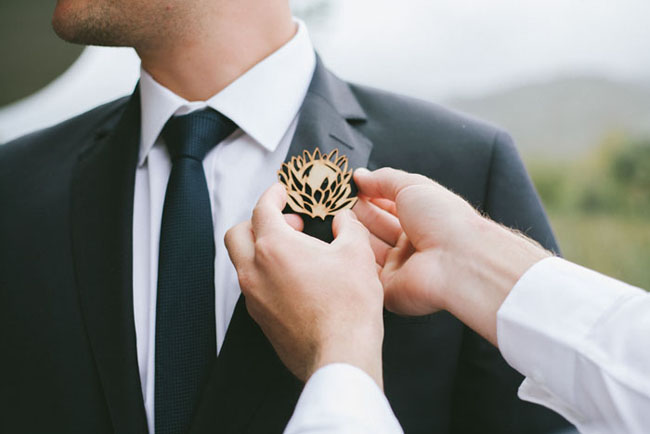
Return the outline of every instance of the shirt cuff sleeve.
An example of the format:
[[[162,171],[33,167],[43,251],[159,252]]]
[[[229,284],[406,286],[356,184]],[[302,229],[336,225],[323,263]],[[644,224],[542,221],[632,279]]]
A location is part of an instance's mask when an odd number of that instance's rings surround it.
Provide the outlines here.
[[[345,364],[330,364],[315,372],[305,386],[292,417],[284,434],[326,433],[349,434],[378,433],[392,434],[403,432],[385,396],[375,382],[361,369]]]
[[[641,290],[559,258],[548,258],[539,262],[524,274],[507,297],[497,314],[497,337],[500,350],[507,362],[526,377],[518,393],[522,399],[544,405],[558,412],[575,424],[579,424],[582,418],[573,402],[576,394],[574,380],[581,350],[589,334],[603,316],[631,297],[637,296]]]

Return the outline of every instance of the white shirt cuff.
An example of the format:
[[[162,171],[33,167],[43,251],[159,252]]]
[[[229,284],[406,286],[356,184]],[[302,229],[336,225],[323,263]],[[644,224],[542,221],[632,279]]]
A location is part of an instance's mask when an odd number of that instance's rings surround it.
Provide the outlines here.
[[[500,350],[507,362],[527,377],[518,393],[522,399],[544,405],[554,410],[579,427],[584,427],[592,418],[591,411],[580,411],[586,408],[585,391],[578,385],[588,375],[584,362],[592,334],[604,317],[632,298],[640,296],[641,290],[559,258],[548,258],[536,264],[522,276],[502,305],[497,315],[497,337]]]
[[[403,432],[384,394],[371,377],[359,368],[345,364],[330,364],[318,370],[307,382],[284,434],[341,433],[360,434],[380,433],[391,434]]]

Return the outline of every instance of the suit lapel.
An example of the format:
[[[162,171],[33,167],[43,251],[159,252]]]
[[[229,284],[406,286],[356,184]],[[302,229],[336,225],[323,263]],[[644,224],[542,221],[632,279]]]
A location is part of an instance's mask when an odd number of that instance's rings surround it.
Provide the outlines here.
[[[140,126],[140,106],[139,93],[137,89],[129,101],[115,129],[104,137],[100,138],[79,157],[73,177],[71,213],[73,255],[83,317],[114,428],[115,433],[147,433],[147,426],[138,371],[132,292],[132,227],[134,186]]]
[[[364,123],[366,119],[366,115],[347,83],[343,82],[324,67],[322,62],[318,59],[313,79],[301,109],[299,122],[288,153],[286,161],[290,161],[291,157],[301,155],[305,149],[311,152],[318,147],[322,153],[328,153],[335,149],[339,150],[339,155],[347,155],[349,162],[349,168],[354,169],[367,166],[373,143],[354,126]],[[302,216],[304,223],[303,231],[307,234],[328,242],[334,240],[331,228],[333,217],[328,217],[324,221],[318,218],[310,218],[306,216]],[[353,193],[357,191],[352,180]],[[293,212],[287,207],[284,212]]]
[[[355,125],[365,122],[366,115],[347,83],[342,81],[325,68],[318,58],[312,81],[301,108],[299,121],[286,159],[302,154],[303,150],[313,151],[317,146],[324,154],[338,148],[341,154],[347,155],[351,168],[363,167],[367,165],[372,146],[370,140],[356,129]]]
[[[214,432],[217,428],[222,432],[260,432],[267,433],[282,432],[292,413],[303,385],[285,368],[261,330],[248,314],[244,298],[240,297],[227,332],[226,338],[211,379],[207,386],[192,429],[193,433]],[[366,116],[348,85],[329,72],[318,59],[313,78],[301,109],[299,121],[287,157],[287,161],[294,155],[301,155],[304,149],[311,151],[317,147],[324,153],[338,148],[340,153],[347,155],[351,168],[363,167],[367,165],[372,146],[371,142],[355,129],[355,125],[365,121]],[[306,224],[306,232],[323,239],[331,238],[331,221],[310,219]]]

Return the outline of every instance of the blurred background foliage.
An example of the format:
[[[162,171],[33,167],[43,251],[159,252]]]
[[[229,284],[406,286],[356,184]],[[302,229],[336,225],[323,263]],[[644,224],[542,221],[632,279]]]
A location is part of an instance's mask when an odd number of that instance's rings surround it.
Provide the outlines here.
[[[531,158],[528,165],[533,180],[547,209],[564,256],[577,262],[646,289],[650,289],[650,138],[635,138],[620,134],[611,134],[582,158],[566,161],[559,160],[551,161]]]
[[[525,81],[512,81],[483,93],[474,91],[458,92],[456,67],[470,79],[478,79],[499,64],[522,65],[536,34],[528,29],[531,23],[543,27],[545,9],[550,14],[569,6],[576,15],[568,20],[569,37],[556,36],[561,21],[556,14],[550,22],[553,31],[543,35],[550,45],[540,45],[533,59],[546,56],[551,64],[562,57],[561,48],[569,47],[570,60],[585,52],[604,53],[610,43],[606,56],[615,56],[618,62],[643,58],[643,53],[630,45],[627,51],[615,44],[614,36],[621,35],[627,26],[623,23],[617,32],[599,32],[586,46],[570,45],[582,35],[591,35],[592,27],[579,21],[583,14],[575,1],[545,3],[539,21],[527,21],[518,38],[526,38],[527,43],[506,56],[497,43],[514,40],[508,32],[518,28],[519,21],[507,17],[517,9],[525,10],[529,6],[497,1],[487,6],[447,1],[416,1],[405,3],[397,10],[392,2],[368,3],[378,15],[382,9],[391,14],[361,20],[357,14],[352,22],[347,17],[358,8],[365,15],[369,9],[363,5],[332,0],[292,0],[293,11],[307,22],[317,47],[329,64],[352,73],[353,79],[402,92],[451,107],[501,126],[512,134],[545,205],[565,258],[650,290],[650,82],[642,69],[635,70],[644,80],[625,79],[580,68],[554,72],[540,71],[538,76]],[[2,0],[0,6],[0,108],[32,94],[56,78],[78,58],[83,48],[58,41],[49,24],[53,4]],[[385,50],[398,50],[382,45],[410,29],[404,36],[404,51],[408,54],[408,44],[419,41],[432,50],[424,54],[420,44],[407,64],[385,61],[391,56]],[[379,31],[389,33],[387,39],[351,53],[345,51],[351,43],[379,37],[370,23],[383,19]],[[444,18],[428,29],[418,25],[418,17],[442,15],[451,10],[446,28]],[[488,8],[473,17],[476,34],[462,26],[475,8]],[[479,18],[490,11],[506,25],[479,26],[492,18]],[[354,39],[340,36],[346,25],[354,31]],[[642,40],[633,28],[626,42]],[[440,95],[439,88],[455,89],[448,95]],[[489,45],[475,47],[477,40],[491,41]],[[641,8],[643,1],[625,0]],[[361,34],[357,25],[369,26]],[[482,64],[480,52],[487,52]],[[598,7],[582,6],[596,12]],[[414,13],[403,13],[408,6]]]

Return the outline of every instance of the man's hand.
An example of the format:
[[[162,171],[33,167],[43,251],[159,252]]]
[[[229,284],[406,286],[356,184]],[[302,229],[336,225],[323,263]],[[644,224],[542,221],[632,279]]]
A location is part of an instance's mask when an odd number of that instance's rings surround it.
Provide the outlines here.
[[[354,179],[362,197],[353,210],[371,233],[371,243],[380,269],[380,276],[385,292],[385,302],[387,309],[403,315],[423,315],[442,309],[448,310],[496,345],[496,313],[511,289],[528,268],[549,254],[533,242],[481,216],[463,199],[428,178],[388,168],[372,172],[362,169],[355,171]]]
[[[226,246],[239,277],[240,286],[249,312],[271,342],[283,362],[301,380],[306,381],[318,368],[330,363],[340,362],[354,365],[366,371],[382,387],[381,351],[383,336],[383,291],[378,276],[368,232],[350,211],[342,212],[335,217],[333,224],[334,241],[330,244],[301,233],[302,222],[297,215],[282,216],[281,212],[286,203],[286,193],[283,186],[276,184],[261,197],[253,213],[252,221],[242,223],[229,230],[225,238]]]
[[[446,298],[444,292],[454,284],[448,280],[454,277],[445,272],[459,256],[465,257],[466,253],[454,254],[456,248],[465,244],[457,238],[466,234],[477,226],[478,214],[469,204],[426,177],[390,169],[380,169],[372,173],[361,169],[355,172],[355,181],[362,196],[354,210],[358,217],[371,232],[371,243],[376,254],[377,262],[381,268],[381,280],[384,286],[386,307],[390,310],[403,315],[424,315],[446,307]]]

